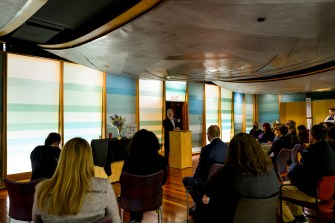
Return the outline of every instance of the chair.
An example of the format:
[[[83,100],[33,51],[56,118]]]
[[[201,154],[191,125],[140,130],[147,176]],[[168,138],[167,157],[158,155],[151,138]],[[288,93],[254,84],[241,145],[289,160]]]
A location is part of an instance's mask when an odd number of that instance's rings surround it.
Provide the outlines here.
[[[291,161],[293,165],[293,163],[297,163],[299,162],[298,157],[298,153],[301,149],[302,145],[301,147],[301,144],[296,144],[293,148],[291,154]]]
[[[282,182],[285,180],[287,180],[287,176],[288,172],[287,167],[287,161],[290,160],[291,156],[291,154],[292,150],[283,148],[279,153],[276,159],[276,168],[278,177],[281,182]]]
[[[42,178],[38,179],[28,182],[20,182],[12,181],[4,177],[3,181],[7,189],[10,202],[9,207],[9,218],[10,216],[9,223],[11,219],[12,218],[16,220],[32,222],[32,210],[35,190],[35,186],[41,181],[45,179],[46,178]]]
[[[333,197],[335,186],[335,175],[331,176],[325,176],[321,178],[318,182],[316,189],[316,193],[315,202],[310,202],[297,200],[292,198],[284,197],[282,195],[282,188],[288,185],[282,185],[280,189],[280,197],[279,195],[280,202],[285,201],[301,206],[303,209],[304,214],[308,217],[319,219],[322,220],[319,216],[320,213],[330,210],[332,210],[332,215],[333,221],[335,220],[334,205]],[[307,208],[315,211],[315,215],[311,215],[311,214],[305,212],[305,208]],[[282,205],[280,205],[280,216],[282,222]]]
[[[162,205],[163,191],[162,186],[163,176],[163,172],[162,170],[155,173],[147,175],[137,175],[124,172],[121,173],[120,179],[121,193],[119,198],[121,211],[121,222],[123,222],[123,211],[125,210],[128,212],[144,212],[157,210],[158,216],[158,222],[162,222]]]
[[[234,215],[234,219],[233,223],[247,223],[245,222],[252,223],[276,223],[277,221],[277,216],[276,214],[278,198],[278,194],[275,195],[268,198],[240,198]]]
[[[104,217],[99,219],[92,223],[113,223],[111,216],[106,216]]]
[[[219,170],[225,165],[223,164],[217,163],[213,163],[215,164],[212,164],[207,180],[207,181]],[[188,204],[190,203],[188,201],[189,197],[189,193],[194,190],[193,189],[192,187],[187,187],[186,190],[186,205],[187,217],[187,221],[189,221],[189,208]]]

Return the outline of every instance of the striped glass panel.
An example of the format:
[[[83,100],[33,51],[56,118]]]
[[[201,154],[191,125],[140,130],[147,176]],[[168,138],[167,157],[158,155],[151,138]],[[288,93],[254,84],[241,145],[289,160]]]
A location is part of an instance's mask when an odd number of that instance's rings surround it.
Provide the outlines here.
[[[223,88],[221,88],[221,130],[222,140],[225,142],[229,142],[232,136],[231,137],[232,119],[232,98],[233,94],[232,91],[227,90]]]
[[[64,142],[65,142],[74,137],[81,137],[85,139],[89,142],[93,139],[97,139],[101,135],[102,117],[102,94],[103,74],[102,72],[81,65],[69,63],[64,63]]]
[[[279,107],[278,103],[279,103],[278,95],[257,95],[257,102],[258,114],[258,118],[260,126],[261,126],[265,123],[270,123],[270,124],[275,120],[279,120]]]
[[[59,84],[60,62],[52,60],[39,58],[8,54],[8,63],[7,72],[8,78],[7,83],[7,174],[12,174],[31,171],[30,154],[33,149],[38,145],[43,145],[45,139],[50,132],[58,132],[59,102]]]
[[[206,132],[210,125],[218,125],[219,121],[219,88],[218,86],[210,85],[205,85],[205,101],[206,111],[205,109],[206,115]],[[206,138],[207,144],[209,143],[207,139]]]
[[[111,119],[110,118],[113,114],[117,114],[126,117],[126,122],[121,134],[123,136],[130,130],[126,127],[130,124],[135,124],[136,106],[136,80],[128,77],[108,74],[106,76],[106,125],[107,123],[106,130],[106,136],[108,136],[108,133],[112,133],[115,138],[117,135],[117,130],[110,123]]]
[[[234,92],[233,96],[234,98],[234,135],[241,132],[245,132],[244,131],[242,128],[243,122],[243,108],[244,98],[244,94]]]
[[[245,106],[246,124],[246,128],[245,132],[248,133],[249,133],[252,128],[253,124],[254,110],[254,95],[246,94],[245,97]]]
[[[186,89],[186,82],[174,81],[167,81],[165,82],[166,86],[166,101],[176,101],[183,102],[185,101]]]
[[[203,106],[204,100],[203,95],[204,91],[203,84],[189,82],[188,85],[188,95],[189,107],[188,105],[189,113],[189,129],[192,133],[192,148],[201,148],[202,146],[202,134],[203,128],[202,130],[203,120]]]
[[[139,80],[139,116],[140,124],[139,129],[146,129],[155,133],[161,144],[162,140],[162,120],[163,98],[163,82],[154,80]]]

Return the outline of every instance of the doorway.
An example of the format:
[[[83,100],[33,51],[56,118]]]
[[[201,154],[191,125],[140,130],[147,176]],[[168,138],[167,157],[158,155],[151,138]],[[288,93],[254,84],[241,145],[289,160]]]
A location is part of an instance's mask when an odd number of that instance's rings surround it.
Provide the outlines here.
[[[174,111],[174,118],[175,118],[180,122],[180,126],[182,130],[186,130],[185,121],[184,121],[185,119],[183,110],[184,108],[184,102],[166,101],[166,110],[171,109]]]

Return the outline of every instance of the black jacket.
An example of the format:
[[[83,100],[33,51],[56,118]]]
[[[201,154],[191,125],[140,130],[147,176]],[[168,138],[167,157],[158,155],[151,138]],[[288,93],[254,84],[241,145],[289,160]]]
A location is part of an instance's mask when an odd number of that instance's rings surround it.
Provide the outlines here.
[[[292,184],[296,186],[300,190],[305,193],[312,196],[316,196],[316,186],[319,179],[323,176],[335,175],[335,153],[331,150],[326,141],[321,141],[311,145],[307,150],[302,153],[302,160],[301,164],[294,165],[290,170],[288,176],[290,179]]]
[[[194,174],[193,178],[195,179],[195,183],[197,187],[201,188],[203,185],[207,180],[209,173],[211,167],[213,163],[224,163],[225,160],[228,152],[228,146],[226,143],[222,142],[220,138],[216,138],[211,141],[211,143],[202,148],[200,153],[199,162]]]
[[[45,177],[46,178],[51,178],[53,175],[56,169],[58,162],[59,156],[61,151],[60,148],[51,146],[46,146],[40,145],[42,146],[38,146],[31,152],[30,156],[32,169],[32,175],[31,180],[37,179]]]

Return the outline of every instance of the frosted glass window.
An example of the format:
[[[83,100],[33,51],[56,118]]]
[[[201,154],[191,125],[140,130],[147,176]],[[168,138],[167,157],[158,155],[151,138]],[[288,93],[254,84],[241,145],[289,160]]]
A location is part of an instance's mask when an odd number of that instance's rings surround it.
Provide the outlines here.
[[[234,92],[233,97],[234,95],[234,134],[235,134],[242,132],[246,132],[242,129],[243,121],[243,108],[244,98],[244,94]]]
[[[102,118],[102,94],[103,74],[102,72],[81,65],[69,63],[64,63],[64,136],[65,134],[64,141],[65,142],[74,137],[81,137],[85,139],[90,143],[92,139],[96,139],[101,136]]]
[[[218,86],[210,85],[205,85],[205,100],[206,112],[205,110],[206,116],[206,132],[210,125],[218,125],[219,123],[219,112],[218,108],[219,104],[219,88]],[[206,139],[207,143],[209,143],[208,140],[209,139]]]
[[[222,141],[227,142],[229,142],[232,136],[231,137],[232,119],[232,95],[233,95],[232,91],[227,90],[223,88],[221,88],[221,129]]]
[[[155,80],[139,80],[139,111],[140,129],[146,129],[155,133],[158,138],[161,143],[162,141],[162,112],[163,106],[162,108],[163,102],[163,82]]]
[[[254,116],[254,95],[246,94],[245,97],[245,106],[246,124],[246,133],[249,133],[252,128],[253,124]]]
[[[188,83],[188,100],[189,104],[188,108],[189,110],[189,128],[192,133],[192,148],[201,148],[202,146],[203,126],[202,128],[203,122],[203,117],[204,113],[203,109],[204,97],[203,91],[204,93],[204,86],[203,84],[195,83]]]
[[[131,78],[117,75],[107,74],[106,79],[106,119],[107,125],[106,132],[107,130],[106,136],[108,136],[108,133],[113,133],[113,137],[117,137],[117,132],[114,127],[110,124],[110,115],[117,114],[126,117],[126,123],[121,133],[124,137],[124,133],[127,133],[128,129],[127,130],[127,125],[131,124],[135,124],[136,106],[136,80]]]
[[[30,154],[33,149],[38,145],[43,145],[46,137],[51,132],[58,132],[59,100],[59,85],[60,63],[53,60],[10,54],[8,54],[8,63],[7,72],[8,76],[7,89],[7,174],[12,174],[31,171]]]

